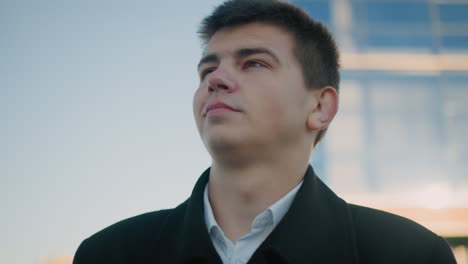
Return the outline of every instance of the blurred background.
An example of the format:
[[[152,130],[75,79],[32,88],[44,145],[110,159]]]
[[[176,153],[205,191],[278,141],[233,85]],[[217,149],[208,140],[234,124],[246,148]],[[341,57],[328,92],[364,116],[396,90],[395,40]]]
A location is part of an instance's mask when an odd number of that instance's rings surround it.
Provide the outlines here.
[[[314,17],[322,21],[335,33],[342,55],[342,73],[340,110],[324,142],[319,146],[312,159],[312,163],[320,170],[319,175],[337,192],[348,201],[382,209],[413,219],[446,238],[451,244],[460,263],[467,263],[468,229],[468,23],[468,1],[452,0],[339,0],[325,1],[295,1]]]
[[[103,0],[62,1],[4,0],[0,3],[0,203],[2,210],[0,221],[0,263],[69,263],[80,242],[91,234],[121,219],[146,212],[175,206],[188,197],[197,178],[211,162],[198,136],[192,115],[192,96],[198,84],[196,68],[201,52],[196,30],[199,23],[221,0],[177,1],[139,1]],[[292,2],[302,7],[334,33],[341,51],[342,77],[339,113],[326,138],[314,152],[311,161],[321,178],[347,201],[382,209],[413,219],[446,238],[450,243],[460,263],[468,263],[468,110],[468,0],[302,0]]]

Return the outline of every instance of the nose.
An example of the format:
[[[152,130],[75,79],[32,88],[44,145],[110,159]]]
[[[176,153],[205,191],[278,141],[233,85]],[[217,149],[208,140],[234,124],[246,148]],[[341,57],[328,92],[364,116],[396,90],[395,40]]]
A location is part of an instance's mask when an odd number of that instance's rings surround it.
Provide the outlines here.
[[[230,74],[225,70],[219,67],[217,69],[206,76],[207,80],[208,90],[210,93],[223,91],[223,92],[230,93],[234,92],[236,89],[236,85],[234,80],[231,74]]]

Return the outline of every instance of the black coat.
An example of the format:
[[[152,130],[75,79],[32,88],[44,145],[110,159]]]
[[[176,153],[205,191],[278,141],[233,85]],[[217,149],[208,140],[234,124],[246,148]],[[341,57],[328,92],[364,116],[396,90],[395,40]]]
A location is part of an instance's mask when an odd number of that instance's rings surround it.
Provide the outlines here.
[[[337,196],[316,176],[310,166],[305,175],[303,184],[289,210],[279,224],[254,253],[249,263],[299,263],[330,264],[365,263],[373,264],[382,263],[395,264],[399,263],[418,264],[445,264],[456,263],[450,248],[445,240],[416,223],[407,219],[381,211],[347,203]],[[75,255],[73,264],[110,263],[114,264],[133,263],[221,263],[207,231],[204,219],[203,196],[204,190],[209,178],[209,168],[202,175],[196,184],[190,198],[176,208],[148,213],[124,220],[104,229],[82,242]]]

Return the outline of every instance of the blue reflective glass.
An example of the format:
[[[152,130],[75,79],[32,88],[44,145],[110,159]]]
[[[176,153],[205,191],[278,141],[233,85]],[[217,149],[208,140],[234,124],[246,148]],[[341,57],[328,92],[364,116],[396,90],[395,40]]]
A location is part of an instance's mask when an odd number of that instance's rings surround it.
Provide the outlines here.
[[[375,22],[382,23],[402,22],[407,23],[429,23],[430,19],[429,7],[427,2],[391,1],[393,2],[381,1],[370,2],[358,3],[354,6],[355,10],[355,16],[358,20],[367,17],[367,21],[371,23]],[[366,16],[362,16],[362,12],[365,12]]]
[[[450,84],[449,87],[456,86],[466,86],[467,83],[468,85],[468,72],[464,71],[462,72],[443,72],[443,76],[445,80],[446,79],[448,84]]]
[[[441,21],[444,22],[468,22],[468,3],[466,4],[440,4],[439,7],[439,16]]]
[[[429,48],[429,49],[433,47],[432,36],[397,36],[373,35],[369,35],[367,39],[369,47],[377,47],[400,48]]]
[[[330,6],[329,1],[306,1],[302,0],[304,1],[294,1],[294,3],[302,8],[314,19],[322,22],[328,26],[331,26],[331,17]]]
[[[443,48],[448,49],[463,49],[467,50],[468,48],[468,36],[444,36],[446,37],[442,37],[442,44]]]

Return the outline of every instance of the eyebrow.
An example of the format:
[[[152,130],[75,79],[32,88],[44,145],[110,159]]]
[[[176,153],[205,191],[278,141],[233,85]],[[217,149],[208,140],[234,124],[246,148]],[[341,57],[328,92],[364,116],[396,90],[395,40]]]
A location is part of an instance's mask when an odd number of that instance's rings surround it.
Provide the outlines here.
[[[265,54],[271,57],[278,63],[280,63],[278,56],[272,51],[266,48],[260,47],[255,47],[253,48],[244,48],[238,49],[235,53],[235,57],[241,58],[256,54]],[[209,63],[219,63],[220,59],[218,55],[216,54],[208,54],[201,59],[197,66],[197,70],[198,69],[200,68],[202,64]]]
[[[210,54],[203,57],[202,58],[199,62],[197,66],[197,70],[198,69],[200,68],[202,64],[209,63],[219,63],[220,59],[218,55],[214,54]]]
[[[280,62],[278,56],[272,51],[266,48],[261,47],[258,47],[254,48],[242,48],[236,51],[236,57],[245,57],[256,54],[265,54],[271,57],[278,63]]]

